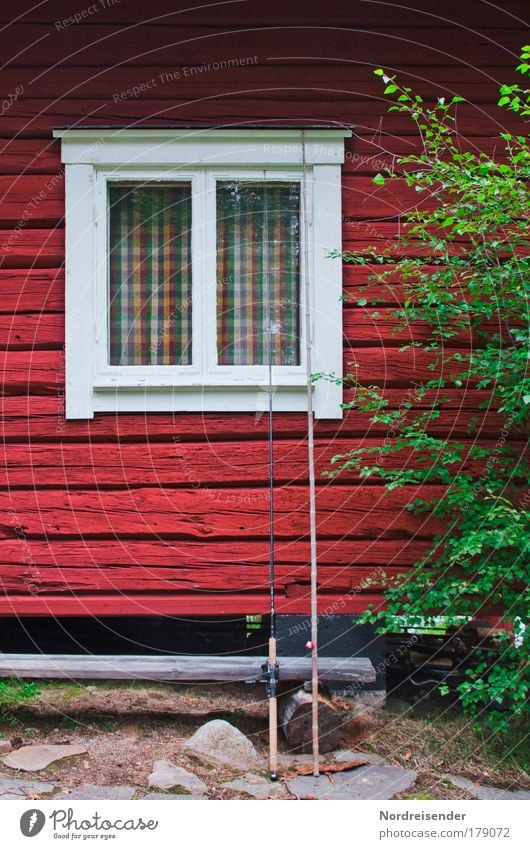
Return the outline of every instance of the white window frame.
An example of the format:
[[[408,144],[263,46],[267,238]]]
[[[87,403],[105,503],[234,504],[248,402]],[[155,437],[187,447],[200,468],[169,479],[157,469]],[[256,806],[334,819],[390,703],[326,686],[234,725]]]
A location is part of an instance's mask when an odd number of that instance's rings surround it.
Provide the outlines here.
[[[342,279],[340,259],[328,259],[329,250],[341,247],[341,165],[344,160],[344,139],[351,131],[332,129],[309,130],[93,130],[71,129],[53,131],[61,140],[66,186],[66,419],[90,419],[98,412],[235,412],[265,411],[268,404],[268,371],[266,366],[216,365],[216,236],[215,227],[216,181],[261,180],[303,182],[305,199],[301,219],[301,256],[307,251],[312,340],[311,345],[312,371],[342,376]],[[192,182],[192,366],[113,366],[108,364],[108,183],[113,182]],[[307,381],[304,309],[305,289],[302,266],[301,293],[301,365],[272,367],[274,411],[302,411],[307,409]],[[342,418],[342,388],[332,381],[320,380],[313,385],[313,407],[317,418]]]

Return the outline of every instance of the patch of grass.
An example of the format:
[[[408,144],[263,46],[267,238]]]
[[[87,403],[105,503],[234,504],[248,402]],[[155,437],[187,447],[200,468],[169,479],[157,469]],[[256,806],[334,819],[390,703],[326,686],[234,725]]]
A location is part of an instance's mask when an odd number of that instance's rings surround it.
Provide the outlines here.
[[[412,789],[404,793],[396,795],[396,798],[410,800],[438,800],[445,799],[449,800],[468,799],[472,797],[467,792],[456,787],[446,780],[441,778],[437,773],[422,772],[419,775],[416,783]]]
[[[401,796],[402,799],[419,800],[436,800],[436,797],[427,793],[408,793]]]
[[[522,787],[530,786],[528,775],[530,759],[530,739],[523,726],[515,726],[506,734],[494,733],[489,727],[455,712],[441,713],[434,712],[431,716],[416,717],[408,715],[388,718],[364,740],[375,751],[390,761],[406,768],[438,773],[452,773],[462,775],[483,784],[508,787],[516,785]]]
[[[65,704],[84,695],[86,691],[84,683],[72,681],[56,680],[47,680],[39,682],[39,694],[41,697],[41,701],[49,701],[56,705],[60,705]]]
[[[58,698],[57,700],[61,702],[67,702],[73,699],[78,698],[84,695],[86,691],[86,687],[82,683],[58,681],[51,682],[47,682],[43,689],[44,693],[56,695]]]
[[[40,688],[33,682],[29,682],[14,678],[9,679],[0,680],[0,721],[5,722],[12,723],[14,718],[13,713],[21,706],[31,702],[37,698],[40,694]]]
[[[484,755],[493,767],[500,762],[510,768],[519,769],[526,773],[530,773],[530,735],[522,722],[518,724],[513,724],[505,734],[491,734],[491,730],[486,726],[475,723],[473,730],[476,738],[482,742]]]
[[[144,680],[137,680],[133,679],[129,680],[95,679],[85,679],[82,685],[83,693],[88,687],[91,692],[102,692],[126,690],[138,691],[139,690],[155,690],[170,695],[174,693],[174,685],[167,684],[163,682]]]
[[[62,726],[71,730],[77,730],[82,723],[73,718],[64,715],[61,719],[61,726]]]
[[[38,695],[40,691],[39,687],[33,682],[24,681],[16,678],[12,678],[0,681],[0,704],[10,706],[14,704],[32,699]]]
[[[68,756],[52,762],[42,769],[40,772],[48,778],[48,781],[52,779],[47,777],[49,773],[55,774],[60,772],[65,765],[74,764],[81,758],[88,758],[88,753]]]
[[[46,793],[43,792],[33,797],[34,799],[39,800],[51,800],[55,797],[53,796],[62,789],[58,784],[50,791]]]

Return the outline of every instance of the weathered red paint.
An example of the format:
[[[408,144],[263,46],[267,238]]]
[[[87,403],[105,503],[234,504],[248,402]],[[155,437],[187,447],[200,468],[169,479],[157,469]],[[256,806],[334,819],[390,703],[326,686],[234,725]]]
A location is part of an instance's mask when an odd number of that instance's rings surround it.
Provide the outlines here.
[[[50,0],[37,6],[25,0],[17,5],[18,22],[11,23],[9,4],[0,7],[3,69],[0,73],[0,101],[19,92],[1,116],[0,163],[0,356],[3,385],[2,411],[3,463],[0,484],[0,615],[227,614],[263,613],[268,610],[267,491],[267,422],[252,415],[98,415],[90,421],[64,421],[64,192],[59,143],[51,138],[52,126],[314,124],[331,121],[356,127],[347,145],[343,184],[344,248],[365,252],[387,248],[402,227],[398,217],[418,199],[402,183],[376,188],[371,179],[398,155],[417,150],[416,130],[401,113],[388,113],[372,69],[382,64],[426,96],[461,94],[470,101],[457,107],[462,149],[494,151],[499,131],[517,127],[517,118],[496,108],[498,83],[512,81],[527,5],[521,0],[508,0],[499,8],[479,0],[445,0],[410,0],[405,4],[306,0],[302,5],[282,0],[227,2],[204,9],[176,0],[156,0],[148,10],[141,0],[107,6],[79,23],[67,22],[73,7],[65,0]],[[440,492],[435,486],[385,494],[377,479],[362,482],[353,474],[333,482],[318,476],[318,512],[321,612],[358,612],[380,599],[381,572],[394,575],[413,566],[442,524],[406,510],[411,500]],[[370,306],[347,305],[344,312],[345,363],[358,379],[382,386],[391,410],[410,402],[421,410],[428,402],[414,395],[415,381],[433,376],[421,351],[398,351],[411,338],[409,329],[383,320],[407,295],[399,281],[370,290],[382,317],[373,320]],[[275,415],[277,501],[277,583],[279,612],[305,613],[309,611],[305,416]],[[504,418],[481,408],[488,395],[471,387],[456,388],[446,365],[447,387],[439,418],[428,425],[431,434],[458,436],[467,448],[477,439],[498,440]],[[386,425],[370,425],[368,413],[348,409],[342,422],[320,422],[316,425],[318,473],[334,454],[388,437]],[[364,296],[369,269],[345,266],[345,291],[355,301]],[[235,68],[212,71],[207,64],[241,56],[253,59]],[[450,345],[452,351],[475,345],[477,336],[464,330]],[[137,97],[121,96],[129,88],[152,78],[156,84]],[[463,455],[464,468],[479,475],[481,465]],[[416,326],[414,339],[424,338],[428,328]],[[408,253],[423,255],[412,239]],[[511,433],[517,451],[523,435]],[[407,463],[406,455],[387,462]]]

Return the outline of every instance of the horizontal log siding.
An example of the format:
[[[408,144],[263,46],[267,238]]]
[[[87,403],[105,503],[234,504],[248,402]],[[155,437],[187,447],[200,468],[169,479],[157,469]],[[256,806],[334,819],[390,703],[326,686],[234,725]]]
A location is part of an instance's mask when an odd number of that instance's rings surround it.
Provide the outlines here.
[[[267,612],[267,431],[265,419],[249,415],[99,415],[91,422],[64,422],[64,190],[59,143],[50,136],[53,125],[142,125],[336,122],[356,127],[348,142],[343,182],[344,246],[364,251],[389,245],[400,227],[399,216],[419,200],[401,182],[377,188],[371,179],[398,155],[418,149],[413,125],[400,114],[388,113],[372,68],[381,65],[410,82],[423,96],[460,94],[471,101],[458,107],[458,126],[465,149],[495,151],[498,131],[515,128],[516,118],[495,108],[498,82],[511,82],[519,48],[525,41],[525,2],[504,2],[501,10],[479,0],[439,2],[414,0],[402,5],[354,2],[259,3],[254,0],[193,9],[174,0],[158,0],[150,10],[139,0],[99,9],[78,24],[67,21],[73,7],[64,0],[51,0],[37,6],[25,0],[17,6],[18,21],[10,23],[9,3],[0,8],[3,69],[0,73],[0,101],[7,99],[0,127],[0,357],[3,378],[2,417],[3,442],[0,475],[0,614],[238,614]],[[342,422],[318,422],[316,432],[321,612],[357,612],[380,600],[381,574],[400,575],[422,556],[441,523],[406,509],[416,497],[442,493],[437,486],[386,493],[377,478],[361,481],[355,472],[333,481],[321,475],[335,455],[361,445],[375,445],[389,434],[384,426],[371,425],[366,413],[349,409]],[[433,376],[421,351],[399,351],[413,336],[391,316],[405,296],[398,281],[370,291],[368,305],[356,304],[365,294],[368,270],[345,267],[344,364],[361,380],[382,386],[392,410],[411,399],[418,410],[427,405],[413,394],[416,381]],[[276,415],[277,592],[280,612],[308,613],[307,467],[304,416]],[[486,393],[466,387],[448,389],[440,416],[428,426],[433,435],[458,437],[464,444],[461,468],[479,476],[482,465],[467,455],[478,438],[494,445],[504,425],[503,417],[480,408]],[[449,350],[465,350],[479,339],[470,329],[449,342]],[[516,455],[524,449],[524,434],[510,433]],[[207,65],[232,59],[237,67],[209,70]],[[389,467],[413,461],[403,452],[388,461]],[[126,91],[149,80],[155,84],[130,97]],[[425,339],[429,328],[417,325],[413,339]],[[498,332],[494,321],[483,330]]]

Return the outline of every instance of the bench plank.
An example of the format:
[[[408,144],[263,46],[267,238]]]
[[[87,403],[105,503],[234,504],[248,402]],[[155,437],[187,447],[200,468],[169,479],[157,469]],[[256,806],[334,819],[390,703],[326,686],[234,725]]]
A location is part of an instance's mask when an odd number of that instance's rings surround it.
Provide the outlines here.
[[[263,656],[178,656],[76,655],[0,654],[0,678],[7,677],[53,679],[98,679],[168,681],[242,681],[259,676],[267,658]],[[375,671],[369,658],[319,657],[319,678],[324,681],[350,682],[355,681],[370,683],[375,680]],[[311,676],[311,657],[280,657],[280,679],[285,680],[309,680]]]

